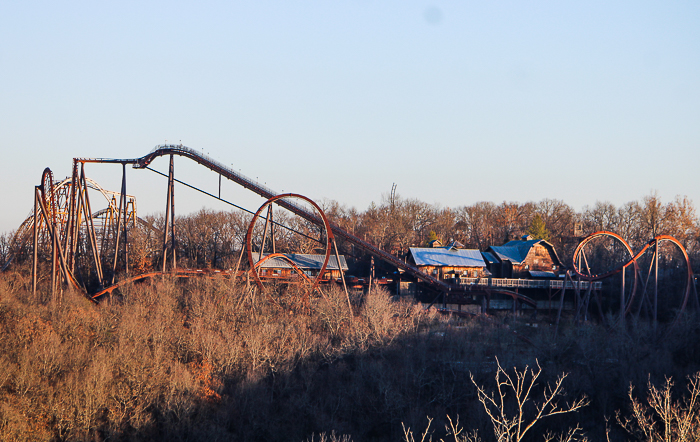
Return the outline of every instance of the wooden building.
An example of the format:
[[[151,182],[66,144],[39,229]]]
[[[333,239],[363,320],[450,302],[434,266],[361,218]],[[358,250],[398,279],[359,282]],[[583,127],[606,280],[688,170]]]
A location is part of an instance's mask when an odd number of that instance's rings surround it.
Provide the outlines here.
[[[490,246],[484,253],[484,257],[493,276],[499,278],[536,278],[545,277],[552,278],[557,277],[561,267],[561,263],[552,244],[544,240],[534,240],[525,237],[521,240],[511,241],[501,246]]]
[[[273,257],[263,262],[260,266],[260,276],[272,278],[289,279],[294,277],[297,272],[293,268],[285,259],[278,257]],[[324,261],[325,255],[317,254],[283,254],[288,258],[308,276],[314,278],[318,275],[322,267]],[[332,254],[321,280],[334,280],[341,277],[340,271],[336,257]],[[340,260],[343,272],[348,271],[348,266],[344,255],[340,255]]]
[[[488,277],[490,275],[480,251],[475,249],[461,249],[451,244],[446,247],[430,247],[418,248],[414,247],[410,248],[407,258],[408,262],[418,267],[421,271],[447,283],[458,283],[460,278],[475,278]]]

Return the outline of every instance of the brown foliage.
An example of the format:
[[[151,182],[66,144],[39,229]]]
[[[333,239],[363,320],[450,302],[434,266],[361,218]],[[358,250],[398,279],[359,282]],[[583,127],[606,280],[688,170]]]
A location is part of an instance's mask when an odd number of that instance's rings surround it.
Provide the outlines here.
[[[609,330],[593,325],[561,329],[556,341],[544,318],[537,329],[525,325],[525,318],[511,317],[507,324],[491,316],[458,321],[405,300],[396,300],[383,290],[351,298],[351,308],[342,290],[327,287],[310,297],[307,305],[298,302],[301,292],[277,287],[263,294],[223,279],[178,281],[168,279],[124,287],[120,295],[97,306],[67,291],[61,303],[39,302],[29,296],[21,278],[0,277],[0,440],[303,440],[324,433],[329,441],[334,433],[353,436],[356,441],[402,439],[401,422],[415,429],[425,425],[425,416],[462,416],[462,426],[488,440],[492,424],[481,408],[470,374],[478,385],[488,385],[498,367],[495,357],[506,366],[533,366],[536,360],[544,361],[539,385],[559,385],[549,374],[568,372],[569,399],[587,395],[593,404],[577,413],[576,422],[553,415],[547,422],[553,432],[566,434],[567,428],[584,428],[593,441],[604,438],[605,417],[626,406],[629,383],[642,386],[651,372],[651,379],[681,378],[700,369],[697,321],[689,317],[660,341],[649,325],[631,322],[625,330]],[[543,440],[529,433],[523,440]],[[449,424],[436,418],[437,429]],[[518,338],[527,335],[531,345]]]
[[[414,329],[421,313],[404,302],[394,303],[385,292],[375,292],[361,305],[354,306],[361,312],[358,316],[350,311],[344,293],[337,289],[325,290],[325,296],[313,297],[311,310],[298,311],[294,290],[265,293],[246,293],[246,289],[223,280],[200,280],[182,284],[167,280],[149,285],[126,286],[120,298],[96,307],[73,293],[65,293],[61,303],[37,303],[8,290],[2,291],[0,302],[0,440],[60,440],[207,439],[206,432],[200,435],[203,424],[217,408],[235,409],[247,406],[234,397],[237,391],[253,387],[271,376],[286,375],[310,361],[334,361],[349,353],[366,350]],[[230,431],[214,425],[211,431]]]

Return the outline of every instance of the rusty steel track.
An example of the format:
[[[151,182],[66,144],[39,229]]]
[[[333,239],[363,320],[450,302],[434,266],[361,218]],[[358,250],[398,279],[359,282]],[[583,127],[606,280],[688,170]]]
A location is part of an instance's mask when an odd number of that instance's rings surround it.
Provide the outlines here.
[[[326,245],[324,255],[324,261],[319,273],[312,282],[312,292],[317,288],[320,279],[326,270],[330,258],[332,241],[334,240],[332,231],[330,229],[330,224],[319,206],[310,199],[302,195],[289,193],[289,194],[278,195],[270,198],[256,211],[249,225],[246,235],[246,246],[249,263],[251,269],[256,269],[262,264],[265,259],[262,255],[265,237],[261,246],[261,256],[257,263],[254,260],[252,248],[252,236],[256,221],[262,212],[273,203],[278,203],[284,199],[296,198],[304,200],[310,204],[317,210],[320,215],[325,232],[326,240]],[[262,291],[263,285],[257,271],[253,271],[253,275],[257,285]],[[289,262],[296,271],[305,276],[301,270],[290,260],[285,256],[282,258]],[[339,267],[341,262],[338,262]]]
[[[211,270],[207,269],[202,270],[182,269],[175,269],[177,270],[167,272],[157,271],[148,272],[123,279],[112,285],[97,292],[90,296],[91,300],[96,302],[101,300],[105,296],[112,294],[112,292],[126,285],[136,282],[155,277],[172,276],[178,278],[195,278],[200,277],[213,278],[220,277],[229,278],[234,276],[234,272],[230,271]]]
[[[328,221],[323,212],[314,202],[298,194],[286,194],[282,195],[202,153],[182,145],[158,145],[144,157],[129,159],[99,158],[74,158],[72,180],[69,207],[64,209],[62,203],[56,201],[56,192],[50,169],[45,169],[40,185],[36,187],[34,218],[34,290],[36,293],[37,206],[42,216],[41,221],[48,230],[53,246],[52,266],[54,275],[60,271],[67,284],[80,288],[73,275],[75,268],[74,254],[80,229],[81,206],[84,213],[85,222],[93,222],[87,195],[88,183],[84,174],[85,163],[109,163],[122,165],[122,192],[110,192],[109,209],[112,235],[115,239],[112,256],[105,260],[111,261],[111,272],[103,275],[98,268],[100,290],[89,298],[96,300],[124,284],[159,275],[170,274],[178,277],[203,275],[203,271],[177,269],[174,223],[174,183],[179,181],[174,178],[173,157],[178,156],[187,158],[266,199],[266,203],[255,213],[246,236],[246,248],[257,286],[263,285],[255,270],[271,255],[263,259],[261,250],[256,264],[252,258],[251,239],[253,225],[264,209],[274,203],[301,218],[320,227],[325,231],[326,251],[322,271],[327,267],[332,243],[338,256],[335,238],[339,238],[370,255],[391,265],[411,276],[439,294],[461,294],[467,287],[456,287],[443,282]],[[154,170],[148,167],[157,157],[170,157],[163,247],[162,271],[133,276],[128,274],[129,248],[127,237],[129,212],[126,190],[126,165],[130,164],[133,168]],[[583,240],[576,249],[571,272],[581,280],[596,281],[616,275],[629,267],[634,267],[634,284],[629,297],[621,303],[621,318],[630,311],[635,295],[638,291],[638,259],[652,248],[658,262],[658,244],[669,241],[682,251],[688,270],[685,289],[678,314],[684,310],[689,300],[692,287],[692,270],[687,252],[675,238],[665,235],[652,239],[636,255],[620,236],[610,232],[596,232]],[[575,266],[576,258],[585,257],[584,249],[593,239],[609,236],[622,243],[630,258],[616,267],[599,274],[585,273]],[[102,249],[94,238],[94,227],[87,226],[91,231],[90,244],[96,266],[100,266]],[[534,300],[514,292],[500,289],[499,293],[536,307]],[[114,285],[118,262],[123,262],[123,280]],[[314,211],[294,203],[293,199],[302,199],[314,207]],[[166,261],[172,260],[172,270],[166,273]],[[296,272],[304,279],[303,271],[295,267]],[[238,273],[238,268],[228,275],[236,277]],[[317,278],[311,282],[314,289],[318,283]],[[107,282],[107,274],[111,275],[111,283]],[[81,173],[78,179],[78,165]],[[135,207],[131,208],[134,217]]]
[[[173,155],[186,157],[255,193],[266,199],[277,196],[278,192],[260,184],[204,154],[183,145],[158,145],[148,154],[140,158],[126,159],[92,158],[76,158],[75,161],[82,163],[102,163],[131,164],[134,168],[141,169],[148,167],[153,160],[159,157]],[[392,265],[421,281],[437,291],[448,292],[455,289],[451,286],[421,271],[417,268],[384,251],[346,231],[333,223],[328,223],[333,234],[367,253]],[[301,218],[320,226],[324,225],[323,219],[317,215],[283,198],[275,201],[276,204],[288,210]]]
[[[638,279],[640,279],[638,262],[640,258],[651,250],[653,254],[652,266],[656,265],[656,271],[658,276],[658,245],[664,242],[669,242],[677,247],[682,254],[686,265],[685,283],[681,303],[678,307],[676,315],[671,324],[675,324],[687,306],[693,287],[693,273],[690,259],[683,245],[675,238],[669,235],[660,235],[650,240],[635,254],[627,242],[621,237],[613,232],[599,231],[588,236],[581,241],[574,252],[572,262],[572,270],[580,279],[588,281],[599,281],[621,273],[627,268],[632,266],[634,270],[634,283],[628,298],[622,301],[620,317],[619,321],[623,320],[624,316],[629,314],[639,288]],[[585,273],[581,271],[580,265],[576,265],[578,259],[579,264],[582,256],[585,260],[585,247],[594,240],[603,237],[613,238],[622,244],[630,256],[628,260],[605,272],[598,274]],[[652,308],[653,319],[657,320],[658,298],[657,288],[658,278],[655,282],[654,304]],[[646,283],[644,287],[642,297],[646,292]],[[651,275],[651,266],[649,271]]]

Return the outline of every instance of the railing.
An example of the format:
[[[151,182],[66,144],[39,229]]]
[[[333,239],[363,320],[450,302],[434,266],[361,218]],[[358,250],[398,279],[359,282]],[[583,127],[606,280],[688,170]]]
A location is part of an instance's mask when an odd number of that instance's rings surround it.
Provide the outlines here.
[[[573,289],[577,288],[581,290],[587,290],[590,283],[589,281],[536,280],[520,279],[496,278],[459,278],[456,283],[461,286],[468,285],[482,287],[520,288],[525,288],[546,289],[550,288],[555,289],[562,289],[566,281],[566,289]],[[598,290],[602,289],[602,282],[597,281],[593,283],[593,289]]]
[[[232,168],[197,150],[181,145],[157,145],[144,159],[160,151],[179,152],[189,154],[188,156],[198,162],[203,161],[199,164],[204,164],[209,166],[213,166],[218,172],[222,173],[228,177],[234,177],[238,180],[246,183],[267,195],[272,196],[279,194],[267,186],[262,185],[248,177],[236,171]],[[133,166],[136,168],[144,167],[138,162]]]

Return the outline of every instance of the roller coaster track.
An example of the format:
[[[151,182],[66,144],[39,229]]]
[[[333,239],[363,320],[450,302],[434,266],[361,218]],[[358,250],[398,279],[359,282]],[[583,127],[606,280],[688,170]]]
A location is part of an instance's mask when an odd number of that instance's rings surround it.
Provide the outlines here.
[[[67,225],[67,218],[69,214],[69,202],[72,184],[72,178],[66,178],[62,180],[54,182],[50,189],[51,195],[47,201],[55,201],[56,207],[55,214],[60,230],[61,239],[65,240],[66,233],[63,228]],[[91,215],[95,220],[104,219],[106,223],[112,221],[116,218],[118,193],[103,188],[95,181],[86,177],[85,179],[87,187],[100,193],[106,200],[108,207],[97,211]],[[15,257],[14,253],[23,248],[30,242],[34,221],[33,210],[20,225],[13,236],[9,256],[2,268],[2,272],[11,264]],[[153,230],[157,230],[156,228],[135,215],[136,211],[136,201],[134,196],[126,195],[129,206],[129,218]],[[39,229],[43,232],[43,220],[39,218]]]
[[[685,282],[680,305],[676,306],[677,313],[671,324],[675,324],[687,305],[694,287],[692,266],[687,252],[681,243],[674,237],[667,235],[660,235],[650,240],[635,254],[627,242],[621,237],[613,232],[599,231],[591,234],[582,240],[574,251],[571,269],[580,279],[588,281],[599,281],[621,273],[628,267],[633,267],[633,286],[628,297],[622,301],[620,318],[629,313],[635,300],[640,285],[638,280],[642,280],[638,263],[642,256],[653,250],[653,258],[651,266],[655,265],[658,274],[658,248],[661,243],[668,242],[674,245],[680,250],[686,265]],[[586,260],[585,247],[597,238],[611,238],[621,243],[630,258],[611,269],[598,274],[593,274],[589,271],[586,273],[581,270],[581,262]],[[655,293],[652,313],[655,321],[657,313],[657,293]],[[648,279],[643,285],[642,296],[646,293]],[[649,274],[651,274],[652,267],[649,267]]]
[[[185,157],[268,200],[297,216],[326,230],[327,246],[330,251],[330,241],[337,237],[365,252],[403,271],[440,295],[464,293],[468,287],[449,285],[346,231],[339,226],[329,222],[315,204],[316,212],[293,202],[293,194],[282,195],[202,153],[182,145],[158,145],[145,156],[131,159],[99,158],[73,158],[73,177],[54,184],[49,168],[44,171],[41,185],[35,188],[35,210],[20,228],[18,237],[25,241],[33,232],[34,248],[33,289],[36,293],[37,251],[39,242],[53,242],[53,280],[59,270],[66,283],[86,292],[73,275],[76,264],[74,259],[79,235],[82,239],[84,262],[94,261],[99,288],[90,298],[94,300],[124,284],[166,273],[178,277],[189,277],[207,275],[207,271],[176,268],[174,234],[168,246],[168,226],[174,224],[174,216],[168,221],[170,208],[174,209],[174,182],[193,187],[174,178],[173,156]],[[168,200],[163,233],[163,248],[162,271],[129,276],[128,257],[127,224],[144,223],[135,215],[135,200],[126,194],[126,164],[136,169],[147,169],[165,175],[149,167],[156,158],[170,156]],[[612,232],[596,232],[583,240],[575,251],[573,265],[567,271],[586,281],[599,281],[624,271],[627,267],[634,266],[634,286],[626,300],[623,287],[621,301],[621,318],[630,311],[638,286],[638,259],[653,248],[658,273],[658,243],[669,242],[681,249],[687,265],[687,276],[682,301],[671,307],[680,313],[685,309],[694,288],[692,270],[687,252],[675,238],[665,235],[654,238],[635,254],[622,238]],[[593,240],[600,237],[611,237],[623,244],[630,258],[615,268],[599,274],[581,271],[581,258],[586,259],[584,248]],[[114,163],[123,166],[122,192],[107,192],[85,176],[84,169],[86,163]],[[103,250],[96,239],[93,219],[103,217],[110,223],[110,240],[115,240],[106,251],[111,257],[100,256]],[[94,213],[90,209],[87,189],[98,190],[108,200],[108,208]],[[122,232],[123,258],[125,279],[115,285],[115,277],[119,259],[120,236]],[[515,291],[500,290],[494,291],[535,307],[536,301]],[[172,254],[172,271],[165,272],[168,247]],[[111,260],[111,273],[103,271],[101,266]],[[235,271],[225,273],[230,277],[238,276],[238,266]],[[653,311],[656,320],[656,296],[655,292]],[[37,226],[42,223],[44,231],[39,234]],[[647,286],[645,282],[641,295],[645,296]],[[81,222],[85,222],[85,232],[81,231]],[[161,234],[153,225],[146,226]],[[562,303],[565,295],[562,289]]]
[[[154,159],[164,156],[174,155],[188,158],[253,192],[266,199],[275,197],[278,193],[267,187],[258,183],[208,156],[182,145],[158,145],[149,153],[143,157],[130,159],[88,158],[76,158],[75,161],[81,163],[107,163],[130,164],[137,169],[146,169]],[[447,284],[421,271],[417,268],[351,234],[335,224],[329,223],[333,234],[352,244],[367,253],[396,267],[438,291],[446,292],[454,289]],[[275,203],[300,217],[319,226],[323,226],[323,220],[315,214],[298,205],[284,199],[280,199]]]

